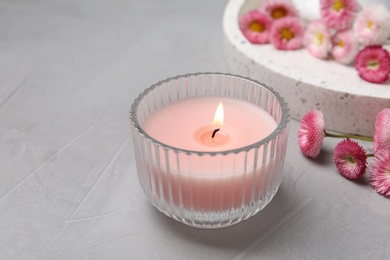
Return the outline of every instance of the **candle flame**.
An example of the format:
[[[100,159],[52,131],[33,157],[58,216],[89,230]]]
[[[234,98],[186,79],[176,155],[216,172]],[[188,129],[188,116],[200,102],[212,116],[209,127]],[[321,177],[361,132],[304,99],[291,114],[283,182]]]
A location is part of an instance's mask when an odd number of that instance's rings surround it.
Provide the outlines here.
[[[216,110],[213,123],[213,126],[220,127],[222,127],[224,122],[224,111],[223,107],[222,102],[219,102],[219,104]]]

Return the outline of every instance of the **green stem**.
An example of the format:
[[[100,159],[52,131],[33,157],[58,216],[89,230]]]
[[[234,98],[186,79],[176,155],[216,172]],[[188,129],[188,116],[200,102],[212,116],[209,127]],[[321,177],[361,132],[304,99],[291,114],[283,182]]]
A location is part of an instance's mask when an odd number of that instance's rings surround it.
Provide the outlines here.
[[[325,133],[325,137],[343,138],[348,138],[361,140],[366,141],[373,141],[373,138],[371,137],[366,137],[358,135],[346,134],[338,134],[330,133],[326,131],[324,131]]]
[[[374,157],[374,154],[366,154],[367,157]]]

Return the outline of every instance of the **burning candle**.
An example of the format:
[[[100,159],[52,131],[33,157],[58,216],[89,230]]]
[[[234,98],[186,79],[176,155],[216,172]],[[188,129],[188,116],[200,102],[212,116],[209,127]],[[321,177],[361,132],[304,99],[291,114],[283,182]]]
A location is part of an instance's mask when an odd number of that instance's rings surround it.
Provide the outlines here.
[[[221,152],[241,148],[258,142],[271,134],[277,127],[275,120],[265,110],[246,101],[224,97],[192,97],[179,100],[161,107],[146,118],[142,125],[145,132],[154,139],[162,143],[178,149],[201,152]],[[252,162],[249,169],[244,169],[247,165],[243,163],[247,154],[240,154],[231,159],[223,156],[214,156],[211,160],[207,157],[194,158],[190,164],[184,159],[179,161],[181,170],[171,167],[177,163],[172,158],[168,163],[162,158],[153,157],[153,161],[154,185],[157,194],[164,196],[166,201],[171,201],[175,205],[182,205],[187,209],[192,208],[201,211],[215,211],[228,210],[233,207],[239,207],[243,200],[248,204],[251,198],[251,194],[244,194],[251,191],[252,181],[256,181],[255,190],[259,192],[260,178],[267,182],[269,160],[264,170],[254,169]],[[215,166],[224,163],[224,171],[216,170],[210,170]],[[218,103],[220,104],[214,115],[213,111]],[[252,161],[253,153],[246,159]],[[240,162],[233,166],[232,162]],[[172,164],[167,170],[167,164]],[[178,175],[179,171],[184,174]],[[226,111],[226,117],[224,111],[224,106]]]
[[[254,214],[266,205],[276,192],[280,184],[286,145],[288,126],[288,109],[278,95],[258,83],[230,75],[214,74],[194,74],[168,80],[153,86],[140,95],[133,105],[131,113],[134,145],[137,165],[137,170],[141,185],[151,201],[160,211],[184,223],[199,227],[219,227],[231,225]],[[209,78],[228,79],[234,84],[229,87],[222,83],[215,84]],[[211,84],[216,93],[207,95]],[[193,84],[187,81],[197,78]],[[207,78],[207,85],[202,83]],[[185,86],[181,81],[186,81]]]

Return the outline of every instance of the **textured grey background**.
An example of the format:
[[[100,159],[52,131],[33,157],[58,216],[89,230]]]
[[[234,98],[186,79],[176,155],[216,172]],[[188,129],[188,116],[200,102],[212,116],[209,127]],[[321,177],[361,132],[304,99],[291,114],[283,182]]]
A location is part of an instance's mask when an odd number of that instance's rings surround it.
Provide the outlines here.
[[[226,1],[200,1],[58,0],[0,0],[0,259],[227,259],[232,258],[257,259],[261,257],[272,259],[385,259],[390,257],[390,201],[378,195],[368,184],[367,179],[355,183],[346,180],[339,175],[332,163],[332,149],[337,140],[327,140],[321,157],[315,161],[306,159],[300,154],[297,144],[298,122],[292,122],[284,178],[278,194],[264,210],[248,220],[229,228],[218,230],[201,230],[185,226],[163,215],[150,205],[139,185],[135,169],[128,117],[128,110],[135,97],[151,84],[174,75],[202,71],[227,72],[223,49],[222,16]],[[371,149],[371,143],[363,143],[367,149]]]

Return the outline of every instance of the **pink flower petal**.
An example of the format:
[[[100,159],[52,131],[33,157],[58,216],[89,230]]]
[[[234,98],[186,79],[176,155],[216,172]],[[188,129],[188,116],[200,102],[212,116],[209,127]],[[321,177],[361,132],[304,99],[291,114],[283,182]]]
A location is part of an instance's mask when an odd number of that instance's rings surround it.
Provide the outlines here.
[[[354,23],[354,31],[360,44],[365,46],[372,45],[383,45],[387,40],[390,36],[390,13],[384,5],[378,4],[371,4],[361,11],[357,17]]]
[[[328,55],[328,51],[330,47],[330,33],[328,29],[322,20],[317,20],[310,23],[307,28],[304,35],[304,39],[305,45],[309,53],[314,56],[318,58],[325,59]]]
[[[325,124],[323,114],[320,110],[312,110],[305,114],[305,115],[301,121],[300,127],[298,131],[298,143],[301,150],[304,155],[308,157],[314,158],[318,156],[320,152],[323,141],[325,137]]]
[[[388,149],[383,149],[378,152],[372,160],[371,163],[369,172],[370,176],[370,184],[378,193],[390,198],[390,148],[386,148]]]
[[[389,79],[390,67],[390,55],[388,51],[380,46],[368,46],[361,50],[358,54],[355,59],[355,67],[358,72],[360,77],[365,80],[372,83],[383,83]]]
[[[331,52],[333,59],[341,63],[346,64],[350,64],[353,60],[358,52],[358,44],[354,36],[354,34],[352,30],[348,30],[344,31],[341,31],[335,34],[332,38],[332,48]]]
[[[295,50],[301,48],[303,40],[304,29],[298,18],[290,17],[285,17],[275,21],[271,29],[270,38],[271,42],[277,49],[282,50]]]
[[[298,12],[294,5],[294,3],[290,0],[265,0],[261,1],[259,9],[263,12],[267,13],[271,18],[275,20],[280,19],[284,17],[298,17]]]
[[[320,0],[320,8],[321,17],[328,27],[333,28],[337,30],[343,30],[348,29],[351,25],[356,13],[360,8],[356,0]]]
[[[256,44],[260,44],[269,43],[269,32],[271,28],[272,22],[271,18],[268,15],[257,10],[252,10],[241,17],[239,21],[239,26],[242,32],[249,42]]]
[[[374,134],[373,149],[375,154],[381,150],[390,147],[390,108],[385,108],[380,111],[377,115],[374,128]]]
[[[337,168],[342,176],[349,179],[356,179],[360,178],[365,174],[367,167],[367,156],[364,149],[356,142],[351,140],[348,138],[339,143],[335,148],[334,153],[334,161]]]

